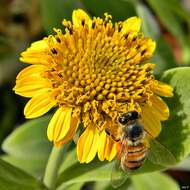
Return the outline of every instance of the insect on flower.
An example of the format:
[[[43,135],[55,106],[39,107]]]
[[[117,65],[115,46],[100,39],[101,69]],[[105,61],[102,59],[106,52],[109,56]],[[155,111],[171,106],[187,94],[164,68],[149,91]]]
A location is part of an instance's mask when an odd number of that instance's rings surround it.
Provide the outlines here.
[[[117,161],[115,161],[114,167],[112,173],[111,179],[113,187],[117,187],[123,184],[125,180],[129,177],[132,172],[136,170],[142,166],[146,158],[147,158],[152,162],[159,165],[166,166],[172,165],[176,163],[175,157],[166,147],[161,144],[150,135],[144,128],[143,124],[140,120],[138,112],[134,111],[129,112],[124,114],[119,117],[118,121],[121,126],[119,132],[118,137],[113,136],[109,130],[110,129],[105,129],[106,133],[115,141],[120,142],[118,146],[118,150]]]
[[[53,108],[55,112],[49,123],[47,130],[48,139],[56,146],[61,146],[73,139],[78,130],[80,122],[82,125],[82,131],[77,142],[77,155],[80,163],[88,163],[92,161],[97,153],[99,160],[113,160],[118,153],[117,144],[110,136],[106,134],[105,129],[112,131],[117,131],[120,127],[118,123],[118,117],[123,114],[135,110],[141,115],[141,119],[144,125],[143,131],[146,130],[154,139],[158,136],[161,130],[161,121],[167,120],[169,116],[169,110],[166,104],[160,96],[169,97],[173,96],[172,87],[156,80],[153,74],[154,65],[148,61],[152,57],[156,44],[152,39],[147,37],[140,31],[141,19],[137,17],[132,17],[124,21],[112,23],[112,15],[105,14],[104,18],[96,17],[90,18],[88,14],[82,10],[73,10],[72,21],[63,20],[63,24],[65,28],[64,33],[59,29],[53,29],[57,33],[34,43],[25,51],[21,55],[20,60],[31,65],[22,70],[18,75],[16,79],[16,85],[14,89],[16,93],[22,96],[30,98],[24,109],[24,116],[29,119],[40,117]]]

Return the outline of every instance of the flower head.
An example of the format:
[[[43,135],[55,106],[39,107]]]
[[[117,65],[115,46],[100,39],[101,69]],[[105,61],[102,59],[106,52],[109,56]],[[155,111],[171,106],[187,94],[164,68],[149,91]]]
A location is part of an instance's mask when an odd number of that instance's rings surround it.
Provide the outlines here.
[[[49,140],[58,146],[62,145],[72,139],[78,128],[79,123],[83,123],[83,131],[78,140],[77,145],[77,153],[79,161],[83,163],[87,163],[91,161],[97,153],[100,160],[112,160],[117,153],[116,144],[105,132],[105,128],[111,128],[117,131],[118,127],[118,116],[132,110],[136,110],[141,116],[146,129],[154,138],[159,135],[161,128],[161,121],[166,120],[169,116],[169,111],[167,106],[159,96],[172,96],[172,89],[171,87],[156,80],[152,73],[155,64],[147,63],[154,51],[155,47],[155,42],[151,39],[144,36],[140,31],[141,20],[136,17],[132,17],[123,22],[112,23],[112,17],[106,13],[104,19],[96,18],[91,19],[85,12],[80,9],[73,11],[72,22],[64,20],[65,33],[58,29],[54,29],[57,35],[52,35],[32,44],[31,47],[21,54],[20,60],[33,65],[27,67],[18,74],[16,81],[15,92],[20,95],[31,98],[25,107],[24,112],[26,118],[35,118],[44,114],[54,107],[57,109],[50,122],[48,128],[47,133]]]

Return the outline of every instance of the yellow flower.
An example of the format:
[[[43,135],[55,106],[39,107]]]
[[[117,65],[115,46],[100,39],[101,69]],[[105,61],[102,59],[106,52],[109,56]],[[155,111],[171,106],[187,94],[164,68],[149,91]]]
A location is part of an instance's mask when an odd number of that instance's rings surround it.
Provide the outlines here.
[[[49,124],[47,132],[48,137],[56,146],[60,146],[72,139],[78,129],[79,123],[83,123],[83,131],[78,140],[77,145],[77,152],[78,158],[81,163],[89,163],[97,154],[100,160],[112,160],[117,153],[116,144],[111,138],[106,135],[105,128],[118,128],[118,116],[123,113],[133,110],[139,111],[147,131],[154,137],[158,136],[161,130],[161,121],[167,120],[169,116],[169,110],[166,104],[159,96],[164,96],[168,97],[172,96],[172,88],[166,84],[161,83],[155,79],[152,73],[154,65],[148,62],[152,55],[155,49],[155,43],[152,39],[145,37],[140,31],[141,20],[136,17],[129,18],[125,21],[112,24],[111,15],[105,14],[105,19],[97,18],[92,19],[81,9],[73,11],[72,22],[64,20],[65,33],[58,29],[54,29],[56,33],[32,44],[31,47],[21,54],[20,60],[26,63],[32,64],[21,71],[18,75],[16,81],[15,92],[22,96],[31,98],[25,107],[24,112],[26,118],[35,118],[44,114],[53,108],[57,108]]]

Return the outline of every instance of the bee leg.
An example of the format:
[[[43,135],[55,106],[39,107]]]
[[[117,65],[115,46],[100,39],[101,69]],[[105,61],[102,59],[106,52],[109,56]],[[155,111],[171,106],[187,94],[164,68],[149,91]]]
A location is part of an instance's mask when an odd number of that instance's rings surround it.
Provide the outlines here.
[[[107,127],[105,130],[106,134],[112,138],[115,142],[119,142],[120,140],[121,139],[117,138],[112,134],[111,133],[109,129]]]

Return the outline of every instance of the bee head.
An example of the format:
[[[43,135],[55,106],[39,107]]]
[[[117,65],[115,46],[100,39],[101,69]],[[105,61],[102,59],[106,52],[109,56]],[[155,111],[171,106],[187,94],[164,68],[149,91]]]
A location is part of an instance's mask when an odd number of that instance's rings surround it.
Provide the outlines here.
[[[129,140],[134,141],[142,137],[143,133],[143,126],[137,123],[132,124],[128,125],[126,129],[127,131],[126,130],[126,135]]]
[[[128,124],[129,121],[135,120],[139,118],[139,115],[137,111],[131,111],[126,113],[125,113],[120,116],[119,116],[118,120],[120,124],[124,125]]]

